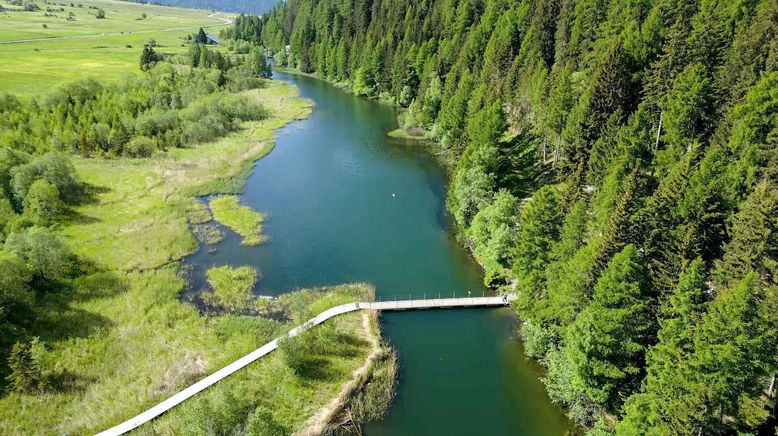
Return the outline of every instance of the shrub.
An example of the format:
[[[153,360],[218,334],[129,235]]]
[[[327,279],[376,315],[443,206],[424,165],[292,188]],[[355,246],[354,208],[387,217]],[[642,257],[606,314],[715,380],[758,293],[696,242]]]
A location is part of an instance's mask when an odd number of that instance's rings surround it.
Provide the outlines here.
[[[59,192],[56,186],[44,179],[39,179],[32,184],[24,201],[24,211],[36,224],[45,225],[52,223],[64,212],[64,205],[60,198]]]
[[[24,343],[16,342],[12,348],[8,361],[11,373],[7,378],[14,390],[21,393],[30,393],[43,391],[46,385],[46,379],[42,370],[42,362],[39,355],[40,343],[37,339],[29,343]]]
[[[143,136],[139,136],[130,140],[124,148],[124,154],[130,157],[141,158],[150,157],[156,149],[156,145],[153,139]]]
[[[31,270],[35,279],[41,282],[51,282],[63,279],[70,273],[73,266],[72,255],[62,239],[47,228],[34,226],[22,231],[14,232],[9,235],[5,243],[6,250],[15,253],[23,259]]]

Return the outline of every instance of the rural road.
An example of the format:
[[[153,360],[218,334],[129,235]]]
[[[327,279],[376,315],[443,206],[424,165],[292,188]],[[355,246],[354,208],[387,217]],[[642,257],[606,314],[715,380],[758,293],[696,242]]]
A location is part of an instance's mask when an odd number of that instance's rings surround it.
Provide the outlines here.
[[[208,15],[207,17],[217,19],[223,21],[223,24],[217,24],[198,26],[189,26],[158,29],[129,32],[99,33],[101,34],[82,35],[51,37],[4,41],[0,41],[0,45],[5,44],[13,44],[45,41],[71,39],[81,39],[96,38],[121,35],[126,34],[144,34],[195,29],[201,27],[205,28],[232,24],[233,20],[231,19],[217,16],[220,12],[215,12]]]

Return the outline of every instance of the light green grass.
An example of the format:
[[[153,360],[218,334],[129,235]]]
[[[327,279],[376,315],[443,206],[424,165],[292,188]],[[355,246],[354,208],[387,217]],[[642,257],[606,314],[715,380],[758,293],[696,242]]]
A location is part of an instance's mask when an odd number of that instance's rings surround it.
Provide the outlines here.
[[[61,229],[74,252],[81,257],[108,268],[126,271],[156,268],[183,257],[196,249],[196,241],[188,228],[187,221],[202,222],[208,215],[206,206],[192,197],[193,193],[208,194],[207,187],[230,186],[241,187],[252,163],[273,148],[273,130],[294,119],[306,116],[310,110],[310,102],[298,98],[296,89],[280,82],[268,81],[265,88],[249,91],[247,95],[260,101],[270,114],[269,119],[244,123],[241,130],[217,141],[192,148],[169,150],[166,154],[146,159],[125,159],[71,158],[80,177],[98,190],[97,201],[77,208],[78,216]]]
[[[258,278],[258,273],[256,269],[250,266],[234,267],[225,264],[224,266],[214,267],[208,270],[206,274],[208,282],[212,288],[212,292],[204,294],[204,300],[208,303],[225,309],[231,311],[244,311],[256,308],[256,299],[253,290]]]
[[[228,316],[202,317],[194,307],[178,299],[186,284],[176,262],[197,247],[187,222],[205,222],[210,218],[206,206],[189,195],[208,186],[242,184],[246,165],[272,149],[274,129],[310,113],[310,103],[297,97],[297,89],[279,82],[268,82],[266,87],[246,93],[261,102],[270,114],[270,119],[245,123],[240,131],[214,142],[187,149],[176,149],[149,159],[120,159],[72,158],[79,176],[93,187],[95,201],[73,208],[76,216],[57,229],[80,259],[92,264],[97,272],[74,281],[68,293],[45,295],[41,304],[50,308],[45,319],[35,320],[48,349],[46,374],[51,378],[51,390],[39,395],[10,393],[0,398],[0,434],[93,434],[145,410],[184,387],[256,348],[292,325],[262,318]],[[318,404],[323,404],[364,356],[333,357],[334,378],[322,383],[283,377],[284,390],[263,391],[272,387],[262,365],[278,365],[275,358],[230,377],[229,382],[254,392],[245,398],[284,398],[287,402],[278,408],[279,418],[296,425]],[[335,291],[317,292],[310,291],[283,297],[272,303],[294,322],[323,307],[354,300],[354,292]],[[165,428],[167,433],[182,433],[175,409],[153,428]],[[338,321],[345,330],[357,322],[348,316]],[[305,395],[303,404],[296,400],[298,394]],[[255,383],[256,377],[265,378],[265,382]]]
[[[262,229],[261,225],[264,220],[264,214],[254,211],[251,207],[240,205],[237,197],[233,196],[221,196],[210,200],[210,207],[216,221],[232,229],[242,237],[242,245],[258,245],[266,241],[267,237],[261,233]]]
[[[363,364],[371,348],[362,325],[360,313],[351,313],[328,320],[326,324],[313,327],[312,334],[319,334],[318,329],[325,329],[339,339],[337,350],[318,356],[319,374],[313,379],[297,375],[285,364],[283,352],[271,353],[205,392],[173,409],[154,421],[154,425],[141,427],[136,434],[204,434],[204,427],[218,427],[211,419],[218,420],[220,414],[239,413],[244,422],[257,406],[265,406],[270,410],[273,420],[291,433],[302,431],[312,415],[336,397],[345,382],[351,378],[353,372]],[[365,297],[368,290],[362,285],[347,285],[330,288],[294,292],[274,301],[276,308],[285,312],[292,321],[278,324],[279,328],[272,332],[279,335],[308,315],[310,308],[314,306],[341,304]],[[268,325],[256,326],[250,320],[259,318],[230,316],[218,321],[214,329],[225,344],[240,344],[249,351],[255,346],[255,331],[269,331]]]
[[[210,11],[159,6],[109,0],[87,0],[73,2],[76,7],[70,7],[70,1],[56,1],[49,5],[40,1],[36,3],[43,9],[36,12],[10,11],[0,12],[0,82],[0,90],[20,95],[44,94],[57,85],[83,77],[90,76],[106,80],[115,80],[130,72],[139,72],[139,57],[144,44],[152,37],[160,46],[157,50],[161,52],[176,53],[186,50],[183,37],[207,25],[210,33],[218,33],[225,23],[217,17],[230,19],[233,15],[221,13],[209,18]],[[90,5],[106,11],[106,19],[94,18],[96,9],[89,9]],[[64,8],[65,12],[53,12],[53,16],[44,16],[46,7]],[[67,21],[69,11],[75,14],[75,21]],[[48,38],[42,41],[14,42],[13,41]],[[145,11],[148,19],[138,20]],[[4,3],[4,8],[16,8]]]

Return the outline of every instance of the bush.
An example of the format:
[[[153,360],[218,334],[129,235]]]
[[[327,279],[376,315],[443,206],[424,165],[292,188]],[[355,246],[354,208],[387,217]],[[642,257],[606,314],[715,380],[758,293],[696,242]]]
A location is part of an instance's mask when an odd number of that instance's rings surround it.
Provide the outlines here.
[[[32,184],[24,201],[24,211],[37,225],[47,225],[55,221],[64,211],[64,205],[60,198],[59,192],[56,186],[44,179],[39,179]]]
[[[155,141],[150,138],[143,136],[139,136],[130,140],[124,148],[125,155],[129,157],[140,158],[150,157],[156,149]]]
[[[46,385],[46,379],[43,373],[42,363],[40,352],[42,349],[42,344],[36,339],[29,343],[15,343],[11,351],[8,361],[11,373],[7,378],[14,390],[21,393],[30,393],[43,391]]]
[[[33,226],[22,231],[14,232],[9,235],[5,243],[6,250],[15,253],[22,258],[33,273],[33,278],[41,282],[53,282],[63,279],[71,272],[73,265],[73,257],[63,240],[49,229],[42,227]]]
[[[42,179],[48,181],[56,187],[60,197],[65,203],[74,204],[82,198],[84,190],[82,183],[79,179],[73,166],[64,154],[57,152],[49,152],[34,159],[30,162],[13,167],[10,172],[12,177],[11,186],[16,201],[23,205],[30,188],[37,180]]]

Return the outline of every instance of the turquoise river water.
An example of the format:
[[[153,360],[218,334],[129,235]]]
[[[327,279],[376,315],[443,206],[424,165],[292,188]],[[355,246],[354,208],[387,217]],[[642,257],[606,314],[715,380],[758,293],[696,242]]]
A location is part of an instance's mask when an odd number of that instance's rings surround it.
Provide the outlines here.
[[[202,287],[202,270],[215,265],[253,265],[261,272],[257,294],[274,295],[300,288],[352,282],[369,282],[375,286],[378,299],[386,299],[446,295],[481,295],[484,290],[480,268],[454,240],[445,207],[446,176],[432,156],[411,143],[386,137],[387,132],[397,127],[395,108],[339,91],[326,82],[300,75],[276,73],[275,78],[292,83],[316,105],[310,117],[290,124],[278,131],[275,150],[256,163],[240,201],[267,214],[264,231],[271,239],[259,247],[240,246],[238,237],[232,232],[216,248],[203,248],[186,261],[193,266],[193,287]],[[571,428],[560,409],[551,404],[539,379],[539,368],[525,357],[516,335],[517,321],[509,308],[397,312],[382,314],[382,331],[398,353],[400,366],[398,394],[385,420],[367,425],[367,435],[561,435]]]

